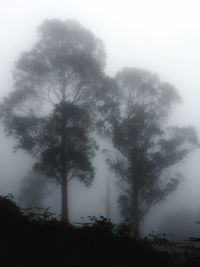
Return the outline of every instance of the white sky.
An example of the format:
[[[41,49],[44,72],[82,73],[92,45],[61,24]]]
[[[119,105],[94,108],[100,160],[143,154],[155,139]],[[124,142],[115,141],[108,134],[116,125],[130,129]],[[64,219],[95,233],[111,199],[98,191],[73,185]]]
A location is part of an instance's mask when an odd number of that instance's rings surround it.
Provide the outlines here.
[[[199,123],[197,118],[200,82],[199,74],[200,66],[200,2],[193,0],[131,0],[114,0],[103,0],[99,1],[95,0],[39,0],[0,0],[0,98],[7,94],[11,87],[11,71],[20,53],[30,48],[36,39],[36,30],[43,20],[47,18],[59,18],[63,19],[70,18],[77,20],[99,37],[103,39],[107,52],[107,70],[110,75],[114,74],[124,66],[131,66],[148,69],[159,74],[160,78],[175,85],[183,97],[184,103],[185,117],[180,110],[180,116],[184,122],[183,123],[187,124],[187,120],[196,125]]]
[[[113,75],[124,66],[143,68],[150,70],[158,74],[162,80],[172,83],[180,93],[183,99],[183,103],[181,107],[177,108],[172,121],[181,125],[194,125],[200,133],[200,45],[200,1],[195,0],[116,0],[41,0],[0,0],[0,101],[12,88],[12,79],[11,72],[18,57],[25,50],[29,50],[36,39],[36,30],[43,20],[49,18],[72,19],[79,21],[82,25],[89,29],[104,41],[107,53],[107,70],[108,74]],[[193,168],[193,186],[199,178],[200,169],[196,164]],[[199,154],[196,156],[195,165],[199,158]],[[0,157],[5,159],[2,151]],[[190,176],[192,173],[186,173]]]

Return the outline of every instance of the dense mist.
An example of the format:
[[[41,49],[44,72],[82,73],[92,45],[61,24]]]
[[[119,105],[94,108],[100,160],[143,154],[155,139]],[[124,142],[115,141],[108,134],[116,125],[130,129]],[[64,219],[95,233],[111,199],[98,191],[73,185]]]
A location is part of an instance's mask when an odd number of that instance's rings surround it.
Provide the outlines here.
[[[128,75],[133,71],[130,77],[136,77],[133,84],[137,88],[137,79],[142,79],[139,75],[144,75],[144,80],[154,84],[156,89],[160,88],[169,83],[177,93],[176,105],[165,106],[165,112],[169,113],[168,120],[164,116],[159,117],[159,123],[174,127],[183,128],[193,126],[196,139],[191,141],[193,132],[186,138],[178,132],[178,136],[181,136],[180,147],[184,146],[183,142],[187,141],[186,147],[189,152],[172,166],[166,176],[174,178],[176,173],[181,173],[178,184],[167,194],[162,199],[151,206],[141,219],[141,235],[145,236],[153,230],[157,233],[174,233],[179,239],[200,235],[200,227],[194,223],[200,219],[200,167],[199,163],[200,155],[198,139],[200,138],[199,107],[200,95],[199,91],[200,83],[199,71],[200,67],[200,25],[199,10],[200,4],[196,1],[149,1],[145,0],[139,1],[70,1],[59,0],[45,1],[29,1],[17,0],[13,2],[9,1],[1,4],[0,15],[0,32],[1,36],[0,51],[0,100],[2,104],[15,89],[14,70],[19,69],[25,71],[27,67],[18,61],[38,43],[38,28],[45,21],[59,20],[63,22],[69,20],[73,29],[75,21],[84,27],[86,36],[86,55],[90,54],[87,41],[95,51],[97,45],[99,50],[105,51],[105,65],[104,70],[106,77],[117,80],[120,92],[126,93],[126,99],[121,105],[118,126],[124,126],[125,115],[132,111],[126,109],[128,101],[141,101],[139,93],[134,95],[128,94],[122,85],[125,79],[132,82]],[[94,148],[94,144],[88,138],[88,129],[93,127],[87,121],[81,126],[85,131],[79,135],[75,132],[72,136],[78,140],[82,141],[78,152],[88,151],[85,167],[78,161],[79,172],[75,172],[74,178],[68,182],[68,216],[71,223],[87,221],[87,216],[97,216],[104,215],[116,223],[124,221],[120,208],[119,201],[122,189],[119,185],[114,164],[119,165],[124,160],[119,151],[126,153],[128,149],[120,138],[124,132],[115,129],[115,143],[111,143],[113,139],[101,133],[97,132],[91,134],[98,149]],[[17,144],[16,136],[5,132],[5,125],[1,122],[0,131],[0,195],[6,195],[12,193],[16,202],[23,208],[42,207],[49,207],[57,217],[61,214],[61,190],[59,181],[51,177],[52,173],[56,178],[58,165],[52,171],[51,166],[45,169],[47,156],[37,167],[45,171],[39,174],[32,168],[38,162],[28,150],[15,148]],[[83,57],[79,59],[78,55],[74,64],[83,63],[81,71],[87,74],[87,65],[91,64],[89,70],[94,72],[93,77],[101,77],[101,68],[104,64],[103,60],[104,56],[103,52],[98,58],[98,66]],[[59,104],[54,110],[54,115],[49,117],[46,126],[50,135],[46,138],[55,144],[53,133],[54,129],[50,127],[59,121]],[[80,115],[73,117],[75,125],[81,125],[80,117],[85,114],[66,105],[66,110]],[[156,112],[162,113],[165,102],[159,105],[146,99],[144,103],[149,103],[150,111],[154,104]],[[91,78],[91,85],[98,87],[92,76],[87,79],[83,79],[85,83]],[[49,115],[48,111],[49,107],[42,104],[43,111]],[[109,119],[113,119],[112,114],[118,114],[114,106]],[[170,132],[165,135],[168,141],[174,133]],[[113,91],[107,97],[106,101],[111,101]],[[122,101],[123,96],[119,95],[116,103]],[[106,86],[110,86],[111,81],[106,81]],[[106,106],[104,115],[109,113]],[[52,157],[52,163],[58,160]],[[45,40],[45,29],[42,41]],[[43,70],[37,69],[40,75]],[[151,151],[157,150],[155,145]],[[93,112],[88,108],[89,115]],[[91,37],[87,30],[92,32]],[[48,44],[48,49],[53,48]],[[92,117],[92,122],[96,120]]]

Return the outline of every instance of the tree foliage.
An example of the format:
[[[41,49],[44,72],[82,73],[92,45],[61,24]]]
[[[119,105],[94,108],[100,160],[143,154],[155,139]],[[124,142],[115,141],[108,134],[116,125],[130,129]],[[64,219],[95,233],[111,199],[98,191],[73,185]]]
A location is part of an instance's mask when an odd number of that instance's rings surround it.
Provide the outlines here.
[[[66,147],[65,151],[66,155],[66,166],[67,180],[70,181],[73,177],[77,178],[81,181],[87,186],[90,185],[94,177],[94,169],[91,162],[92,158],[97,147],[96,143],[89,134],[91,126],[90,118],[87,112],[81,108],[72,104],[66,103],[64,111],[65,113],[65,125]],[[42,136],[41,142],[41,146],[43,147],[42,151],[40,155],[40,159],[35,166],[35,168],[44,173],[49,177],[55,177],[60,183],[61,163],[61,159],[62,155],[61,151],[62,143],[61,145],[62,125],[62,115],[63,107],[59,106],[56,106],[55,110],[46,122]]]
[[[93,127],[95,119],[94,113],[100,111],[100,106],[104,105],[102,102],[102,96],[105,96],[107,80],[103,70],[105,65],[105,51],[102,41],[94,36],[93,34],[78,23],[74,21],[68,20],[64,22],[59,20],[46,20],[39,28],[38,35],[39,39],[31,50],[22,54],[16,64],[14,72],[14,89],[1,105],[1,111],[6,133],[15,137],[17,141],[16,149],[21,148],[37,158],[36,169],[42,171],[48,176],[57,178],[61,183],[63,190],[67,185],[67,181],[74,177],[78,178],[87,185],[90,185],[94,177],[94,168],[92,167],[91,160],[97,147],[90,137],[90,131]],[[67,188],[62,194],[67,198]]]
[[[166,124],[170,109],[172,105],[180,102],[180,98],[174,87],[167,83],[162,83],[158,77],[150,72],[144,70],[125,68],[115,76],[121,92],[121,116],[115,117],[112,124],[112,139],[114,147],[120,152],[115,159],[109,161],[110,167],[118,177],[118,184],[123,191],[118,201],[121,208],[121,214],[130,221],[134,222],[135,229],[139,232],[139,223],[151,207],[165,198],[168,194],[176,189],[182,174],[170,172],[170,168],[183,160],[190,150],[191,146],[197,146],[198,142],[195,131],[193,127],[167,127]]]

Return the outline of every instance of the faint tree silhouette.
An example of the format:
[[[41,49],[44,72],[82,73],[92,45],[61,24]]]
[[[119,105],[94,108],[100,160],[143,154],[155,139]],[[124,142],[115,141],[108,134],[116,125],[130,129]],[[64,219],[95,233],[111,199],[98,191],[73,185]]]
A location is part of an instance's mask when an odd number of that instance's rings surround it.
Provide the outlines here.
[[[118,177],[118,186],[122,189],[123,193],[118,200],[121,208],[121,213],[127,220],[132,222],[137,236],[139,236],[140,223],[144,216],[152,206],[164,199],[168,194],[176,189],[181,177],[181,173],[170,173],[170,167],[183,160],[189,152],[192,147],[198,146],[198,141],[194,127],[166,127],[167,119],[172,105],[180,102],[180,98],[174,87],[170,84],[161,82],[157,75],[155,75],[148,71],[131,68],[125,68],[116,75],[116,79],[121,93],[121,116],[112,117],[110,131],[114,147],[118,151],[117,156],[113,159],[107,159],[110,167]]]

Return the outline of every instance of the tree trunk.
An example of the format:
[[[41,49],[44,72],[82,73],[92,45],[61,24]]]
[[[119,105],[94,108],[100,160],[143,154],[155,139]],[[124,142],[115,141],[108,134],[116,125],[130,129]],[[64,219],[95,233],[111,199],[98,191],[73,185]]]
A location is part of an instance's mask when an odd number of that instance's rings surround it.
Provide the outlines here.
[[[62,205],[62,221],[64,222],[68,222],[68,197],[67,182],[67,178],[65,174],[63,172],[62,179],[61,189],[62,193],[61,191]]]
[[[106,198],[105,202],[106,206],[106,215],[107,219],[110,219],[110,209],[111,211],[110,202],[110,192],[111,194],[110,189],[110,187],[108,175],[107,177],[106,192]]]
[[[140,222],[139,205],[139,195],[137,183],[136,181],[133,185],[133,220],[134,234],[136,239],[139,239],[140,237]]]
[[[62,221],[64,222],[68,222],[68,199],[67,180],[67,172],[66,145],[66,125],[65,106],[65,87],[63,82],[63,91],[62,108],[62,112],[61,117],[62,115],[61,128],[62,129],[61,136],[61,188],[62,186],[61,193],[62,197],[61,195],[62,201],[61,199],[62,207]]]
[[[61,184],[62,190],[61,188],[62,208],[62,221],[67,222],[68,222],[68,198],[67,181],[67,176],[66,159],[66,141],[65,128],[63,124],[62,138],[61,149],[62,150],[61,155]]]

